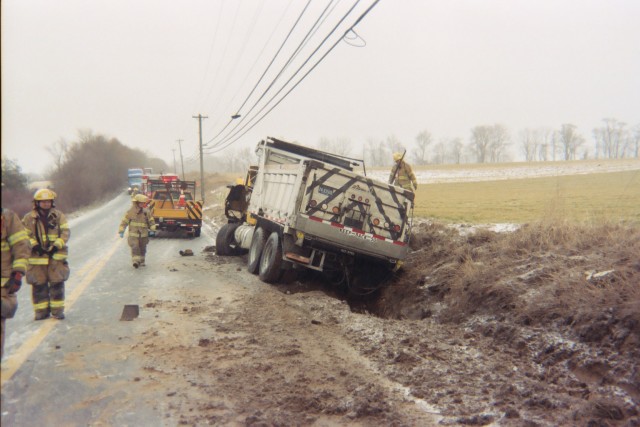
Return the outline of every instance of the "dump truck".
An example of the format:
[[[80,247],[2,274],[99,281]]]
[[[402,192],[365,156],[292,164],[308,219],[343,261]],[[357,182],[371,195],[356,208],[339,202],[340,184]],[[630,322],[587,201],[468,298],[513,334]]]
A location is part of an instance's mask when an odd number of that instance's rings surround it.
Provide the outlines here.
[[[196,181],[185,181],[177,179],[176,175],[162,176],[158,179],[148,179],[146,183],[150,196],[149,209],[155,221],[158,230],[170,232],[176,232],[183,231],[195,237],[200,236],[202,224],[202,201],[196,200]]]
[[[313,270],[321,273],[337,285],[345,286],[354,294],[364,294],[376,291],[384,280],[400,267],[408,253],[414,197],[411,191],[369,178],[364,174],[354,172],[354,167],[364,166],[363,162],[270,137],[258,143],[256,150],[260,164],[250,168],[243,183],[231,186],[225,202],[225,215],[228,222],[219,230],[216,240],[216,253],[225,256],[247,254],[247,270],[269,284],[289,280],[300,271]]]

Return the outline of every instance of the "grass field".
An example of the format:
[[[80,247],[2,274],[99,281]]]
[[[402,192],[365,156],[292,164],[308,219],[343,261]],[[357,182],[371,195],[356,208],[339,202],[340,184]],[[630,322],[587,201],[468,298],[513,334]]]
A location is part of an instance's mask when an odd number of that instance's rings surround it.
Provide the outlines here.
[[[421,185],[417,191],[414,216],[432,218],[447,222],[496,223],[525,223],[556,216],[579,221],[628,220],[640,224],[640,169],[623,172],[573,175],[543,178],[517,179],[509,180]]]

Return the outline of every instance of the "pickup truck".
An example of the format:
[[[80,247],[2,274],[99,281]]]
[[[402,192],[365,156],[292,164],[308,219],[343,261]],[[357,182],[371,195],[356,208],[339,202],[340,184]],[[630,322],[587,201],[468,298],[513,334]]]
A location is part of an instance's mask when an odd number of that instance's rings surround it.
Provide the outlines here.
[[[336,284],[346,286],[352,294],[365,294],[375,292],[384,280],[400,267],[409,250],[414,192],[369,178],[353,171],[355,166],[362,166],[361,162],[322,151],[268,137],[257,145],[259,166],[250,168],[244,183],[231,186],[225,204],[225,212],[228,222],[219,231],[216,240],[216,250],[219,255],[238,255],[248,252],[247,267],[251,273],[258,274],[261,280],[270,283],[287,280],[303,269],[319,271]]]
[[[196,188],[195,181],[184,181],[180,180],[174,175],[168,176],[161,176],[160,179],[147,179],[147,189],[150,193],[150,198],[149,209],[159,230],[171,232],[185,231],[192,236],[197,237],[201,235],[202,219],[202,201],[195,200]]]

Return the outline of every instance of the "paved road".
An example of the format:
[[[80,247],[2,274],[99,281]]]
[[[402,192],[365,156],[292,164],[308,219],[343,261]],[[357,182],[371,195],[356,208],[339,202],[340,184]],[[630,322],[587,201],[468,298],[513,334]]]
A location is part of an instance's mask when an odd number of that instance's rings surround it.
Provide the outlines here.
[[[206,246],[213,244],[213,230],[205,227],[200,238],[192,238],[161,235],[148,246],[147,267],[136,270],[131,266],[129,247],[117,234],[118,223],[129,205],[129,197],[123,194],[103,206],[70,221],[71,232],[70,255],[71,276],[66,289],[66,319],[62,321],[51,319],[34,322],[30,298],[31,287],[25,284],[19,295],[19,309],[16,317],[8,322],[9,333],[5,345],[5,355],[2,361],[2,390],[1,421],[3,426],[52,425],[152,425],[165,424],[160,411],[152,411],[148,401],[154,397],[130,390],[131,376],[141,369],[140,362],[129,356],[127,349],[136,344],[132,338],[141,332],[145,311],[142,306],[140,320],[128,322],[119,320],[125,304],[142,304],[146,295],[160,293],[178,281],[186,282],[200,279],[167,266],[170,261],[179,258],[178,250],[189,248],[198,254]],[[111,401],[128,402],[120,408],[112,408]]]

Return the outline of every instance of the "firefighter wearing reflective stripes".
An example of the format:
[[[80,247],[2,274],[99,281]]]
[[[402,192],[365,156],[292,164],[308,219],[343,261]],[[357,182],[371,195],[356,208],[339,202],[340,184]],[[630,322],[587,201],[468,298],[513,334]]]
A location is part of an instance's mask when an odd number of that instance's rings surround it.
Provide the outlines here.
[[[403,153],[393,153],[394,165],[391,171],[389,182],[410,191],[414,191],[418,186],[417,180],[411,166],[403,160]]]
[[[20,289],[22,282],[22,277],[25,273],[27,268],[29,255],[31,254],[29,239],[22,223],[17,215],[13,212],[6,209],[2,209],[1,220],[1,331],[0,358],[3,352],[5,332],[5,323],[6,319],[12,318],[17,310],[18,305],[16,293]]]
[[[153,218],[146,205],[150,199],[142,194],[137,194],[132,199],[132,206],[125,214],[120,224],[119,231],[120,237],[124,237],[124,233],[127,228],[129,229],[128,236],[128,243],[131,248],[133,267],[137,268],[145,265],[146,248],[149,240],[149,236],[155,235],[156,226]]]
[[[64,320],[65,281],[69,278],[70,270],[67,259],[68,255],[68,249],[67,244],[70,237],[70,229],[65,216],[61,211],[55,208],[56,193],[48,189],[40,189],[34,195],[34,209],[25,215],[23,222],[28,234],[32,248],[26,278],[28,283],[32,285],[32,298],[35,314],[35,320],[42,320],[52,316],[57,319]]]

